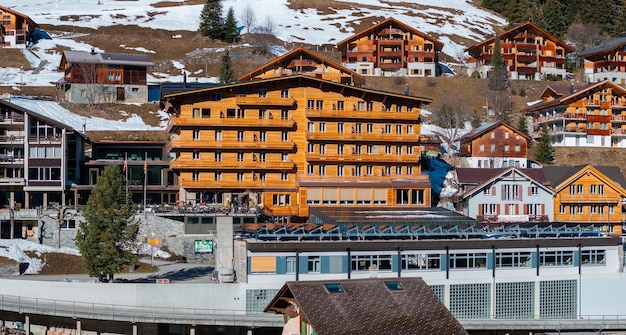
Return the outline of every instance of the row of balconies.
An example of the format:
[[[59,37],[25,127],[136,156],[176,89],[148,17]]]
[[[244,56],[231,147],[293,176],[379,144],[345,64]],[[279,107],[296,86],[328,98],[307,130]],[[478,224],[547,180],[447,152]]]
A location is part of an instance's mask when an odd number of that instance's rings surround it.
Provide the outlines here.
[[[420,114],[417,110],[398,112],[387,110],[387,108],[383,106],[376,106],[379,104],[374,104],[372,111],[357,111],[356,105],[354,105],[351,111],[347,110],[323,110],[307,109],[306,114],[307,118],[324,118],[347,119],[361,119],[384,120],[395,120],[416,121],[420,121]]]
[[[376,133],[346,133],[318,132],[308,132],[306,136],[306,140],[325,141],[363,141],[378,142],[382,141],[397,142],[413,142],[417,143],[419,140],[419,134],[398,134]]]
[[[179,185],[184,188],[214,189],[228,189],[232,188],[237,189],[256,189],[279,188],[296,188],[297,186],[295,181],[269,180],[262,180],[258,179],[242,180],[203,180],[181,179],[179,181]]]
[[[172,169],[207,169],[230,170],[247,170],[252,169],[257,170],[279,170],[286,171],[293,170],[296,165],[293,161],[259,161],[255,160],[241,161],[214,161],[200,160],[176,159],[169,164]]]
[[[292,119],[284,119],[276,118],[260,119],[224,118],[197,118],[175,117],[170,120],[170,128],[173,127],[231,127],[237,128],[250,127],[256,128],[261,127],[284,128],[293,128],[297,123]]]
[[[292,141],[270,141],[272,142],[264,141],[216,141],[186,140],[176,139],[170,141],[167,146],[167,150],[184,149],[204,149],[227,150],[232,150],[247,149],[254,150],[258,149],[265,150],[272,150],[291,151],[295,149],[296,144]]]
[[[499,215],[477,215],[476,219],[482,223],[495,223],[499,222]],[[549,222],[549,216],[547,215],[528,215],[528,218],[529,222]]]
[[[275,97],[247,95],[236,95],[235,100],[235,104],[242,106],[271,106],[290,107],[295,106],[296,102],[295,98],[283,97]]]
[[[577,113],[560,113],[554,114],[542,115],[538,117],[533,117],[533,122],[534,124],[557,120],[578,120],[582,121],[586,120],[590,117],[608,117],[608,115],[598,115]],[[618,123],[622,122],[626,122],[626,115],[620,115],[611,115],[610,117],[611,121]]]
[[[420,155],[418,154],[389,154],[391,155],[383,154],[331,154],[307,153],[305,157],[307,161],[316,161],[352,163],[354,162],[361,163],[359,162],[381,163],[396,162],[394,163],[403,162],[409,164],[415,164],[419,163]]]

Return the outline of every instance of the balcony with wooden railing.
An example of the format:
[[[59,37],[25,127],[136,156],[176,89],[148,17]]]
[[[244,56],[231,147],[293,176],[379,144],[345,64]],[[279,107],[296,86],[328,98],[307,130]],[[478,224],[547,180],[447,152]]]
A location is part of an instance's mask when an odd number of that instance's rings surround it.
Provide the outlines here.
[[[618,115],[611,115],[611,121],[614,123],[621,123],[626,122],[626,115],[621,115],[622,114]]]
[[[168,130],[174,127],[197,128],[220,128],[224,127],[243,128],[250,128],[248,127],[257,128],[267,127],[274,128],[293,128],[296,124],[293,119],[267,118],[268,119],[243,118],[199,118],[177,117],[173,117],[168,125]]]
[[[295,149],[295,143],[292,141],[270,141],[272,142],[264,141],[211,141],[175,139],[170,141],[167,146],[167,150],[177,150],[186,149],[191,150],[195,149],[218,150],[256,150],[260,149],[266,151],[272,150],[291,151]]]
[[[401,112],[387,111],[382,111],[382,109],[378,104],[374,104],[374,111],[357,111],[355,106],[350,110],[346,108],[346,110],[324,110],[306,109],[306,117],[310,119],[316,118],[331,119],[343,119],[341,120],[354,119],[381,120],[388,121],[392,120],[403,121],[420,121],[420,116],[419,109],[415,109],[415,111],[405,111]]]
[[[28,142],[32,144],[41,143],[49,144],[54,143],[59,144],[63,141],[61,136],[31,136],[29,137],[28,138]]]
[[[240,106],[269,106],[290,107],[295,106],[296,102],[295,98],[283,97],[256,96],[250,95],[237,95],[235,98],[235,103]]]
[[[611,135],[614,136],[626,136],[626,128],[611,128]]]
[[[289,171],[294,169],[296,165],[293,161],[253,161],[255,160],[239,161],[228,160],[220,161],[197,160],[189,159],[177,159],[170,162],[170,167],[173,169],[190,169],[197,170],[201,169],[222,170],[272,170]]]
[[[0,165],[7,165],[7,164],[11,165],[16,164],[16,165],[20,165],[24,164],[24,157],[22,156],[17,156],[5,154],[0,154]]]
[[[349,173],[343,176],[329,175],[324,176],[314,175],[303,175],[298,177],[297,180],[300,185],[308,183],[335,183],[339,182],[346,183],[344,182],[365,183],[391,183],[395,181],[402,180],[402,182],[413,183],[423,183],[428,180],[428,175],[423,173],[409,176],[387,175],[367,175],[365,174],[360,176],[352,175]]]
[[[416,154],[400,154],[398,155],[390,154],[330,154],[308,153],[305,156],[306,160],[310,162],[319,162],[348,163],[392,163],[415,164],[419,163],[420,156]]]
[[[0,145],[14,145],[12,144],[18,145],[22,145],[24,144],[25,136],[20,136],[11,135],[7,136],[0,136]]]
[[[280,188],[295,189],[297,186],[295,181],[264,180],[262,180],[249,178],[249,180],[237,181],[239,180],[202,180],[180,179],[179,184],[181,187],[189,189],[225,189],[256,190],[254,189],[264,190],[268,188]]]
[[[583,121],[586,120],[586,114],[584,113],[553,113],[555,114],[550,114],[542,115],[535,117],[533,117],[533,123],[540,123],[567,119],[572,120],[579,120]]]
[[[24,119],[23,115],[16,115],[14,116],[10,116],[0,117],[0,125],[24,125]]]
[[[413,142],[417,143],[419,140],[419,134],[399,134],[377,133],[345,133],[317,132],[309,132],[306,136],[307,140],[312,141],[357,141],[378,142],[382,141],[385,142],[399,142],[408,143]]]

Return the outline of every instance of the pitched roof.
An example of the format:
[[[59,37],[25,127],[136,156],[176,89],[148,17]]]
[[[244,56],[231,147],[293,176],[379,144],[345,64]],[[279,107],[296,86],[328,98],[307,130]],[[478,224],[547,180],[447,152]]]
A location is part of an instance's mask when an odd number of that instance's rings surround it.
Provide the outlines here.
[[[510,167],[508,168],[456,168],[455,170],[457,177],[457,181],[462,184],[480,184],[497,176],[502,174],[509,169],[514,169],[521,172],[525,175],[543,185],[547,185],[550,184],[550,180],[546,176],[543,169],[525,168],[518,168]]]
[[[606,80],[583,88],[575,91],[571,94],[560,97],[553,100],[540,102],[527,107],[522,111],[525,113],[530,113],[547,108],[559,106],[568,104],[579,99],[585,98],[589,93],[599,89],[603,89],[607,87],[611,87],[613,91],[613,95],[617,95],[621,93],[621,95],[626,95],[626,89],[620,86],[609,80]]]
[[[484,124],[474,129],[460,137],[459,141],[463,142],[464,141],[470,141],[481,136],[486,133],[502,125],[514,132],[522,136],[528,140],[531,138],[524,134],[515,128],[500,120]]]
[[[575,175],[585,169],[594,168],[611,180],[615,182],[621,187],[626,189],[626,180],[620,168],[616,166],[601,166],[581,165],[576,166],[544,166],[543,169],[547,179],[549,180],[555,188]]]
[[[304,48],[300,47],[290,51],[283,55],[239,77],[239,81],[249,80],[261,73],[273,69],[278,65],[287,66],[285,65],[294,58],[303,56],[317,61],[322,64],[326,64],[339,70],[340,72],[348,74],[355,79],[358,84],[361,84],[365,81],[363,76],[329,59]]]
[[[547,96],[551,96],[557,98],[571,94],[592,85],[584,84],[571,84],[569,85],[547,85],[540,95],[542,99]]]
[[[603,55],[615,49],[622,49],[626,43],[626,37],[623,36],[618,38],[612,39],[605,41],[598,45],[585,50],[579,53],[579,57],[586,58],[591,58],[597,56]]]
[[[206,99],[207,93],[249,87],[247,86],[259,87],[259,84],[267,84],[281,82],[295,82],[295,86],[312,86],[319,87],[323,86],[335,88],[343,92],[347,92],[351,90],[357,92],[361,95],[366,93],[370,94],[379,95],[386,97],[391,97],[415,102],[417,104],[427,104],[433,101],[428,98],[383,91],[361,87],[348,85],[328,80],[300,74],[287,76],[267,78],[251,81],[247,81],[190,91],[169,94],[163,97],[165,99],[189,98]]]
[[[22,112],[26,114],[31,115],[49,124],[72,131],[87,142],[91,143],[87,135],[81,131],[62,121],[64,120],[54,112],[53,106],[58,106],[58,104],[54,102],[19,97],[17,98],[11,98],[10,100],[0,99],[0,105],[4,105],[8,107]]]
[[[376,30],[385,28],[385,26],[389,25],[393,25],[398,27],[404,30],[420,36],[427,40],[432,41],[434,45],[436,50],[440,51],[443,47],[444,43],[438,40],[433,37],[422,32],[392,17],[390,17],[378,23],[347,38],[337,43],[338,49],[343,49],[344,46],[351,41],[362,37],[367,35]]]
[[[491,169],[465,168],[456,170],[462,170],[461,172],[457,171],[457,179],[459,184],[472,185],[476,185],[463,193],[463,198],[469,197],[487,185],[492,183],[498,179],[510,173],[518,174],[534,181],[546,191],[550,193],[554,193],[549,187],[549,182],[541,169],[532,169],[528,168],[524,169],[520,169],[515,167],[508,167],[510,168]],[[476,171],[465,171],[467,170],[478,170]],[[460,172],[461,177],[458,176]]]
[[[106,53],[86,52],[66,50],[64,51],[63,56],[68,63],[77,63],[100,64],[120,65],[149,66],[153,66],[154,64],[147,55],[139,54]]]
[[[2,6],[0,6],[0,12],[9,13],[13,14],[13,15],[21,17],[30,23],[31,23],[36,26],[38,26],[30,17],[22,13],[16,11],[10,8]]]
[[[497,35],[500,38],[507,35],[516,34],[520,30],[526,30],[531,31],[539,35],[544,36],[553,41],[558,45],[564,48],[566,53],[573,52],[574,48],[566,44],[556,37],[531,22],[527,22],[516,26],[504,32]],[[472,50],[482,50],[482,46],[492,44],[495,40],[495,36],[488,39],[484,40],[465,49],[464,51],[471,53]]]
[[[385,335],[410,335],[414,334],[445,335],[464,335],[468,334],[441,301],[421,278],[369,278],[365,279],[315,281],[292,281],[285,283],[264,311],[281,313],[293,303],[297,304],[301,318],[309,323],[318,335],[366,335],[370,334]]]

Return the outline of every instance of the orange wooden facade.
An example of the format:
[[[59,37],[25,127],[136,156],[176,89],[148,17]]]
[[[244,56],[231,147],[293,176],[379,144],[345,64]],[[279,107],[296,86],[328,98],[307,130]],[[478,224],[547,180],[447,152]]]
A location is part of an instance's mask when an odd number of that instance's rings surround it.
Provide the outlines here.
[[[553,135],[572,133],[573,134],[610,136],[613,141],[607,141],[606,146],[617,145],[626,134],[626,89],[610,81],[604,81],[556,98],[546,95],[543,102],[528,107],[524,111],[527,115],[532,116],[533,132],[533,137],[539,137],[543,124],[547,125],[549,132]]]
[[[476,136],[464,136],[460,141],[460,146],[459,155],[467,157],[486,156],[500,157],[523,158],[527,157],[527,146],[528,138],[523,134],[514,128],[504,123],[498,122],[493,126],[477,133]]]
[[[547,75],[552,75],[556,78],[564,78],[566,74],[565,66],[567,54],[574,51],[574,49],[531,22],[527,22],[499,34],[501,53],[507,67],[509,75],[512,79],[531,79],[538,80],[543,79]],[[471,56],[467,61],[471,64],[470,68],[475,69],[480,72],[482,77],[486,77],[486,70],[479,70],[484,66],[490,66],[495,42],[495,36],[472,46],[465,50]]]
[[[437,75],[436,66],[443,43],[434,38],[423,33],[416,29],[393,18],[389,18],[338,43],[338,47],[342,54],[342,64],[364,75],[378,75],[400,71],[404,75],[411,75],[429,77]],[[413,66],[409,64],[428,64],[429,66]]]
[[[8,8],[0,6],[0,15],[1,19],[0,24],[0,34],[2,37],[1,47],[13,47],[24,46],[28,41],[36,26],[36,24],[27,16]]]
[[[554,220],[560,222],[606,224],[609,233],[621,234],[622,221],[626,218],[622,202],[626,197],[626,189],[590,165],[587,165],[555,187],[554,206],[555,211]]]
[[[307,217],[308,206],[325,205],[430,207],[430,185],[427,175],[421,174],[419,138],[420,130],[420,108],[428,99],[376,91],[325,80],[307,75],[296,75],[257,80],[165,96],[172,118],[167,130],[172,134],[169,149],[176,157],[170,166],[179,176],[182,201],[198,199],[197,193],[221,193],[237,196],[247,194],[251,205],[261,205],[266,213],[274,215]]]
[[[240,77],[239,81],[259,79],[263,79],[300,74],[351,85],[360,85],[364,84],[364,78],[360,75],[328,59],[303,48],[297,48]]]

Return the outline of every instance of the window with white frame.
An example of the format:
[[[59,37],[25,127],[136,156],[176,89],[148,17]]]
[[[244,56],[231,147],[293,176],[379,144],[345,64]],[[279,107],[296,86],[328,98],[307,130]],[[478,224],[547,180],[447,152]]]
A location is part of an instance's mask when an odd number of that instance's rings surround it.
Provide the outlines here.
[[[581,265],[585,266],[588,265],[606,265],[606,250],[581,250]]]
[[[294,256],[287,256],[286,259],[286,273],[289,274],[296,273],[296,263],[297,265],[296,257]]]
[[[451,253],[449,260],[449,269],[469,269],[486,268],[487,264],[487,253]]]
[[[539,266],[572,266],[573,262],[574,252],[570,250],[563,250],[561,251],[540,251],[539,258]]]
[[[319,273],[321,270],[321,263],[320,256],[309,256],[307,261],[308,265],[308,272],[311,273]]]
[[[382,271],[391,271],[392,257],[391,255],[351,255],[351,267],[352,271],[370,271],[370,266],[375,265],[377,266],[377,270]]]
[[[522,267],[531,267],[531,252],[496,252],[496,267],[499,268]]]
[[[432,253],[408,253],[402,255],[401,257],[402,270],[440,270],[440,254]]]

